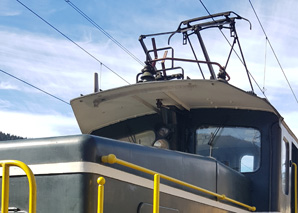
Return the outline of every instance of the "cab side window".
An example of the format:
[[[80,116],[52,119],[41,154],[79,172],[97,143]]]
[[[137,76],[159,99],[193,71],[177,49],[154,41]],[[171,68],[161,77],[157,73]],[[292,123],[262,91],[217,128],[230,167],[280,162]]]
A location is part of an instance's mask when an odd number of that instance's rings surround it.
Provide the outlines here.
[[[284,194],[288,195],[289,193],[289,144],[288,140],[284,137],[281,146],[281,164],[282,186]]]

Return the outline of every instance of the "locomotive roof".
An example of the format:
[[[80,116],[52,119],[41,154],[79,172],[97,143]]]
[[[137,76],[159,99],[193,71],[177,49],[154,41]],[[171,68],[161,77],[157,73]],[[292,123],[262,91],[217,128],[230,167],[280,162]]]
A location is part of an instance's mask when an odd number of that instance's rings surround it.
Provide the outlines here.
[[[258,97],[254,94],[246,92],[225,82],[218,80],[175,80],[173,81],[159,81],[140,83],[100,92],[94,93],[71,100],[71,105],[81,130],[83,134],[88,134],[97,129],[122,121],[132,118],[138,117],[151,114],[158,113],[157,100],[161,101],[164,106],[175,106],[182,110],[189,110],[203,108],[217,108],[238,109],[255,110],[271,112],[281,117],[276,109],[265,99]]]

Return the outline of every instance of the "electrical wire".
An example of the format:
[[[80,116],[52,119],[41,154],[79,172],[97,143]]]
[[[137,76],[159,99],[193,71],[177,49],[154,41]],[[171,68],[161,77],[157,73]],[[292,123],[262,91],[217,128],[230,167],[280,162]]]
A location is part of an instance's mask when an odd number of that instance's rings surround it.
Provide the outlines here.
[[[264,64],[264,71],[263,86],[263,91],[265,92],[266,89],[265,88],[266,71],[267,61],[267,47],[268,39],[266,36],[265,49]]]
[[[249,2],[259,23],[264,34],[272,51],[272,53],[273,53],[278,64],[285,78],[292,93],[297,103],[298,103],[298,100],[288,79],[282,66],[281,65],[280,61],[279,60],[271,43],[268,37],[260,20],[252,3],[251,0],[249,0]]]
[[[47,24],[64,37],[75,45],[91,57],[101,64],[110,71],[116,75],[128,84],[130,85],[130,83],[121,76],[106,65],[103,63],[93,55],[86,50],[74,41],[69,37],[55,27],[39,15],[23,3],[19,0],[15,0],[18,2],[32,13]]]
[[[74,4],[69,0],[65,0],[69,5],[81,15],[94,26],[100,31],[107,37],[111,40],[119,47],[124,51],[131,57],[141,65],[144,66],[146,65],[132,53],[119,42],[112,36],[101,27],[87,15],[80,9]]]
[[[71,104],[58,97],[37,87],[30,83],[28,83],[28,82],[17,77],[1,69],[0,70],[1,72],[11,77],[16,79],[17,80],[22,82],[40,91],[58,100],[69,105]]]

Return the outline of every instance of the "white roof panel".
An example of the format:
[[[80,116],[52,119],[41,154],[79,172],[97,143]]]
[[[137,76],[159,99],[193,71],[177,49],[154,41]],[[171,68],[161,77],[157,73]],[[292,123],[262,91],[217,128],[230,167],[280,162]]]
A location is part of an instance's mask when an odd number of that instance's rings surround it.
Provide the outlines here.
[[[167,81],[149,82],[136,84],[82,96],[71,101],[71,105],[83,134],[88,134],[95,130],[117,122],[132,118],[155,113],[159,110],[156,105],[157,99],[160,99],[164,105],[174,105],[178,108],[188,110],[200,108],[221,108],[244,109],[256,110],[273,112],[278,115],[278,113],[269,102],[252,94],[246,92],[224,82],[215,80],[176,80],[174,81]]]

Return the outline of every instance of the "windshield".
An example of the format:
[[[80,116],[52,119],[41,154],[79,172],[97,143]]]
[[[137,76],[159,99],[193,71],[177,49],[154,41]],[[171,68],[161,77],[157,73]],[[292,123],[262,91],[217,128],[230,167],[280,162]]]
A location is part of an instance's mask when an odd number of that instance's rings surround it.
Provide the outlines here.
[[[260,133],[257,129],[245,127],[232,127],[210,126],[201,126],[196,131],[196,154],[213,157],[219,161],[237,171],[242,172],[254,172],[259,168],[260,164],[260,152],[261,144]]]

